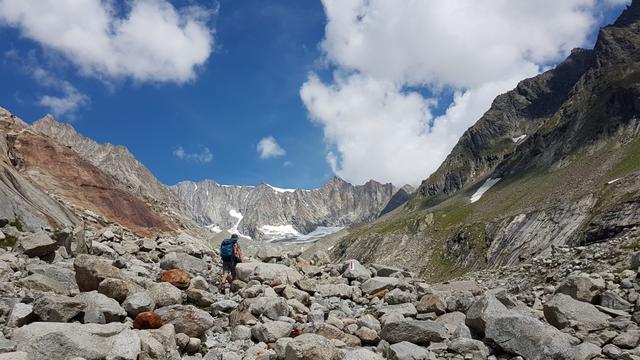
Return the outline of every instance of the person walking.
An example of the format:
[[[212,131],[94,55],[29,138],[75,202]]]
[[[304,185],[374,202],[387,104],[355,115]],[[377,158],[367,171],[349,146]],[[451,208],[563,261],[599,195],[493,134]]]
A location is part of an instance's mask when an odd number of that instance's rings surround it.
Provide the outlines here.
[[[220,254],[222,261],[223,274],[220,283],[220,289],[223,290],[228,281],[229,285],[236,277],[236,265],[244,260],[238,241],[239,238],[237,234],[232,234],[230,238],[222,241],[220,248]]]

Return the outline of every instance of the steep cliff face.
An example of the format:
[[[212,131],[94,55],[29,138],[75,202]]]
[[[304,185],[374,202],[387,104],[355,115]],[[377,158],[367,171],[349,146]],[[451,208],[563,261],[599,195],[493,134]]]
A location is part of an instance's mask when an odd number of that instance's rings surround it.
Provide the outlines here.
[[[214,229],[236,229],[241,233],[256,239],[269,240],[309,233],[319,227],[336,227],[374,220],[387,205],[395,193],[394,187],[390,184],[382,184],[372,181],[360,186],[354,186],[337,177],[320,188],[312,190],[278,189],[265,184],[254,187],[248,187],[221,185],[209,180],[198,183],[182,182],[172,187],[180,199],[189,206],[196,222]]]
[[[640,2],[635,0],[614,25],[602,29],[594,50],[574,50],[570,57],[555,69],[520,83],[516,89],[497,98],[488,112],[465,133],[440,168],[425,181],[405,209],[372,224],[356,227],[334,250],[334,256],[392,263],[403,262],[413,269],[436,278],[448,277],[470,269],[514,264],[524,259],[550,252],[553,245],[587,244],[627,235],[640,226],[638,215],[640,208]]]
[[[174,218],[179,222],[183,222],[190,217],[185,208],[174,193],[165,185],[161,183],[158,179],[123,146],[108,144],[100,144],[80,134],[69,124],[58,122],[50,114],[32,124],[32,129],[69,147],[84,159],[110,176],[116,181],[116,185],[127,191],[141,198],[156,210]]]
[[[8,142],[8,136],[12,136],[28,128],[27,124],[4,109],[0,108],[0,221],[19,224],[26,230],[37,230],[43,227],[52,227],[57,226],[62,227],[75,224],[80,221],[70,210],[43,191],[35,186],[19,173],[12,163],[16,160],[10,156],[11,146]]]

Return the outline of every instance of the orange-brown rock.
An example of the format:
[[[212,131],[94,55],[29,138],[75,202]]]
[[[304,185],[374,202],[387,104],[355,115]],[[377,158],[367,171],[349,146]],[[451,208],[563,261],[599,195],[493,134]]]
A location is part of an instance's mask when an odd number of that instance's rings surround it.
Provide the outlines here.
[[[161,317],[157,313],[151,312],[140,312],[136,317],[133,323],[134,328],[139,330],[152,329],[157,329],[162,327],[163,323]]]
[[[169,283],[176,287],[180,289],[184,289],[188,288],[190,284],[191,276],[186,272],[182,270],[178,269],[167,270],[162,272],[160,277],[160,281]]]
[[[368,297],[369,300],[371,300],[375,298],[381,299],[385,298],[384,297],[389,291],[388,289],[384,289],[380,291],[369,296]]]

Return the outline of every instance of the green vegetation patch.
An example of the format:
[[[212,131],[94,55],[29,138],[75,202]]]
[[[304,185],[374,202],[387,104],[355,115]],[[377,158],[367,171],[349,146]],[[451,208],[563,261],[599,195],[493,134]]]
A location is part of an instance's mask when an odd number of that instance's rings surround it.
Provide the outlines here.
[[[640,170],[640,140],[636,140],[630,144],[626,147],[625,155],[622,159],[617,165],[612,168],[608,175],[614,178],[622,177],[626,175]]]

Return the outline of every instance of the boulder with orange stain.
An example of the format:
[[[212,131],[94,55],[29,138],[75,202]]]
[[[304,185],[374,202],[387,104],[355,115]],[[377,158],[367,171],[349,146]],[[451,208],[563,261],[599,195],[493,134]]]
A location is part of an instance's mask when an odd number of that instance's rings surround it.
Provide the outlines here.
[[[191,278],[190,274],[182,270],[178,269],[167,270],[162,272],[160,277],[160,281],[169,283],[178,288],[183,290],[189,287],[190,282]]]
[[[136,317],[133,323],[134,328],[140,330],[153,329],[157,329],[162,327],[163,323],[161,317],[157,313],[151,312],[140,312]]]

